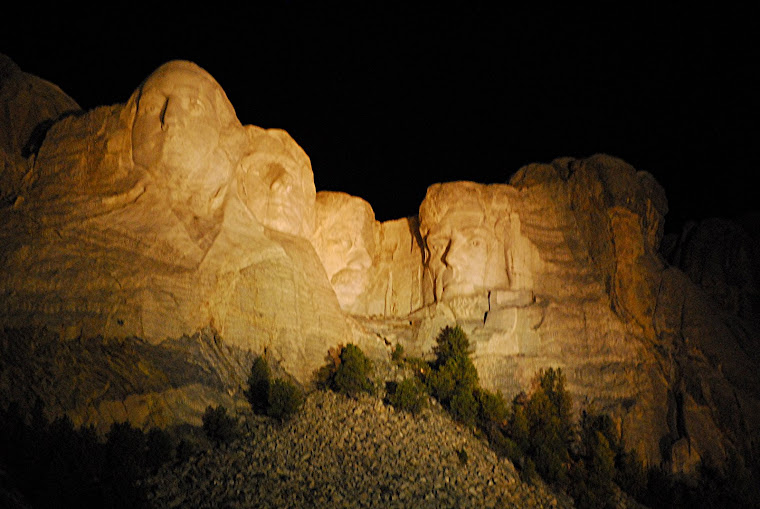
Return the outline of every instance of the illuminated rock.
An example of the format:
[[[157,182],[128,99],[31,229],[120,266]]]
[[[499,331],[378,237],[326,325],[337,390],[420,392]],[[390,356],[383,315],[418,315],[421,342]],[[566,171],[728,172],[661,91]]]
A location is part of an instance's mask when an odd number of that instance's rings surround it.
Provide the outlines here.
[[[678,269],[668,267],[658,252],[667,205],[663,190],[649,173],[638,171],[620,160],[603,154],[580,160],[566,158],[522,168],[509,182],[520,191],[520,230],[539,251],[534,264],[533,289],[538,302],[545,302],[546,315],[537,330],[540,340],[535,351],[540,364],[564,365],[572,392],[615,414],[629,443],[652,461],[663,459],[676,471],[691,469],[696,458],[708,456],[723,462],[730,447],[749,452],[752,447],[746,437],[756,436],[760,405],[760,385],[751,373],[760,360],[748,346],[760,335],[757,324],[726,315]],[[514,363],[517,371],[534,362],[525,358]],[[684,440],[690,453],[684,456]]]
[[[292,225],[313,223],[313,183],[308,159],[287,134],[242,127],[219,84],[206,72],[189,62],[171,62],[156,70],[125,104],[101,108],[57,122],[48,133],[29,179],[32,184],[15,207],[3,211],[3,258],[7,261],[0,275],[3,323],[9,326],[44,325],[59,330],[64,337],[125,337],[133,335],[155,343],[212,326],[228,344],[258,352],[266,351],[292,374],[305,382],[321,363],[328,348],[344,341],[350,332],[318,258],[307,238],[292,234],[305,231]],[[311,192],[288,222],[259,221],[249,206],[255,193],[262,193],[255,201],[271,212],[268,201],[280,203],[281,196],[272,194],[272,186],[252,186],[250,161],[279,160],[278,170],[299,175]],[[288,159],[280,156],[289,152],[301,155]]]
[[[429,188],[420,208],[420,229],[425,245],[425,257],[426,275],[433,293],[427,299],[426,303],[449,301],[459,297],[486,295],[491,291],[510,288],[510,283],[507,268],[503,231],[509,219],[510,196],[508,186],[488,186],[467,182],[435,184]]]
[[[363,199],[338,192],[320,191],[317,195],[317,220],[313,242],[343,309],[354,315],[389,317],[404,317],[422,307],[422,255],[416,217],[382,222],[376,221],[372,207]]]
[[[379,231],[379,225],[375,220],[373,211],[370,205],[360,198],[337,192],[321,192],[317,194],[316,211],[317,220],[313,243],[343,310],[366,313],[366,306],[363,310],[357,303],[358,298],[367,291],[375,256],[376,241]]]
[[[57,86],[43,79],[24,72],[6,56],[0,53],[0,102],[3,106],[0,110],[0,204],[14,200],[24,186],[24,177],[30,169],[30,157],[35,154],[44,135],[45,129],[62,115],[80,111],[80,107]]]
[[[314,228],[315,212],[315,192],[314,179],[309,158],[298,144],[285,131],[277,129],[264,129],[254,126],[246,126],[248,140],[248,151],[240,164],[240,172],[238,179],[240,195],[248,207],[262,224],[270,229],[310,239]]]
[[[700,228],[685,236],[670,255],[702,288],[658,254],[668,202],[654,178],[613,157],[565,158],[521,168],[507,184],[447,183],[431,185],[418,216],[380,223],[366,201],[340,193],[316,192],[309,158],[285,131],[241,125],[220,86],[202,69],[184,61],[159,67],[125,103],[61,117],[44,130],[40,147],[24,152],[29,131],[72,105],[53,88],[42,86],[43,98],[1,110],[0,120],[14,131],[2,139],[4,199],[0,201],[0,323],[8,329],[0,362],[24,357],[37,364],[29,383],[78,420],[103,424],[123,417],[144,425],[194,419],[206,403],[234,401],[251,355],[266,351],[280,368],[305,382],[322,363],[328,348],[354,341],[376,358],[386,358],[388,347],[401,342],[409,354],[429,356],[440,328],[457,323],[468,333],[482,384],[510,396],[526,388],[539,368],[562,367],[575,403],[611,413],[628,446],[637,448],[652,465],[665,459],[675,471],[693,468],[700,458],[724,459],[731,448],[751,452],[760,421],[759,334],[753,306],[758,296],[745,243],[722,225]],[[76,375],[51,375],[44,365],[46,348],[96,355],[99,335],[107,347],[107,369],[75,365]],[[14,346],[26,326],[48,326],[60,343],[29,341],[22,356]],[[13,377],[24,380],[25,365],[0,368],[0,396],[17,395]],[[1,93],[6,103],[24,95],[4,81]],[[133,374],[123,363],[146,356]],[[205,380],[202,384],[179,376],[184,369]],[[87,391],[79,392],[80,372],[88,374]],[[51,380],[68,380],[60,388]]]

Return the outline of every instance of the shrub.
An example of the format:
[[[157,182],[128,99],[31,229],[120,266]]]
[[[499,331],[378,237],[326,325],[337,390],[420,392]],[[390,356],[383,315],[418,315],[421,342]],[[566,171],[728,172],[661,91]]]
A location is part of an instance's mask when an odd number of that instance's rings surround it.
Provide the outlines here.
[[[140,429],[132,427],[129,422],[113,423],[106,436],[107,440],[105,446],[105,462],[102,474],[105,486],[104,490],[106,498],[113,501],[118,501],[118,505],[122,507],[136,507],[144,504],[143,498],[144,494],[136,486],[136,481],[144,475],[146,462],[145,457],[146,441],[145,436]]]
[[[269,401],[269,395],[271,379],[271,372],[266,359],[262,356],[257,356],[254,360],[248,380],[248,384],[249,388],[245,394],[255,414],[265,415]]]
[[[424,386],[417,377],[406,379],[394,386],[387,397],[388,403],[400,410],[412,413],[416,415],[423,410],[427,406],[428,396]]]
[[[468,462],[469,458],[468,454],[465,448],[463,447],[457,450],[457,455],[459,462],[460,466],[465,466]]]
[[[268,404],[266,412],[269,416],[283,421],[288,419],[297,414],[304,402],[304,395],[300,388],[291,382],[283,379],[278,379],[271,382],[268,398]]]
[[[456,358],[469,357],[469,339],[459,325],[453,327],[447,326],[441,331],[436,339],[436,344],[433,348],[436,358],[434,364],[436,368],[444,365],[452,358]]]
[[[431,372],[431,368],[430,364],[421,358],[417,357],[407,357],[404,361],[405,365],[409,367],[420,380],[424,383]]]
[[[530,448],[530,434],[529,423],[526,410],[528,399],[526,393],[520,393],[513,399],[512,410],[507,427],[507,433],[509,437],[515,444],[519,451],[520,456],[527,454]]]
[[[478,376],[477,371],[469,355],[469,340],[460,327],[445,327],[436,339],[437,343],[434,349],[437,358],[432,364],[432,369],[426,378],[426,382],[432,395],[445,406],[451,410],[452,399],[456,396],[456,417],[464,422],[474,420],[470,418],[474,397],[472,393],[478,386]],[[477,415],[477,401],[473,413]]]
[[[336,347],[329,348],[327,358],[326,356],[327,363],[316,371],[315,376],[315,381],[318,388],[325,390],[334,389],[333,380],[336,373],[341,362],[341,354],[345,346],[341,344]]]
[[[375,388],[374,384],[370,378],[372,367],[372,363],[356,345],[348,344],[340,350],[340,361],[332,374],[328,378],[327,385],[334,390],[354,397],[363,392],[374,394]]]
[[[149,471],[154,473],[165,463],[171,460],[175,448],[174,441],[168,432],[159,428],[154,427],[149,430],[147,437],[146,465]]]
[[[573,437],[573,428],[571,416],[572,402],[565,388],[564,377],[560,369],[550,369],[546,371],[540,370],[533,381],[533,393],[529,396],[522,392],[514,398],[510,416],[506,419],[506,405],[500,395],[489,395],[480,393],[481,409],[481,422],[503,416],[507,423],[501,430],[508,440],[494,440],[512,461],[524,468],[535,469],[546,481],[566,485],[571,461],[570,453]],[[489,436],[493,437],[496,433],[492,430]]]
[[[528,454],[533,458],[538,472],[546,481],[566,485],[570,460],[569,450],[573,440],[573,428],[571,415],[572,401],[564,386],[564,377],[561,370],[550,369],[546,371],[541,370],[537,377],[534,391],[526,405],[526,414],[529,433],[528,442]]]
[[[478,414],[478,403],[472,391],[460,386],[454,393],[449,403],[449,409],[451,414],[454,419],[468,426],[474,426],[476,422]]]
[[[391,358],[394,363],[399,364],[403,363],[404,355],[404,350],[403,346],[399,343],[397,343],[392,352]]]
[[[573,468],[573,480],[571,492],[578,508],[583,509],[614,507],[614,496],[613,483],[615,475],[615,456],[605,435],[600,431],[592,429],[585,429],[582,434],[583,438],[581,446],[583,453]]]
[[[209,405],[202,416],[203,430],[209,438],[218,444],[223,443],[229,443],[239,435],[237,420],[233,417],[228,415],[225,407],[221,405],[214,408]]]
[[[532,400],[538,396],[545,395],[549,402],[549,411],[557,426],[556,431],[561,439],[565,446],[569,447],[572,443],[573,435],[572,399],[565,386],[565,378],[560,367],[556,369],[550,368],[547,371],[540,370],[537,377],[538,383],[538,388],[534,393]]]
[[[246,396],[251,405],[253,412],[259,415],[266,415],[284,421],[297,414],[304,402],[305,397],[300,387],[285,379],[272,379],[271,371],[267,362],[263,356],[259,356],[254,359],[248,381],[249,388],[246,392]]]
[[[144,453],[146,445],[146,440],[143,432],[139,429],[134,427],[127,421],[119,423],[113,423],[106,435],[106,467],[114,472],[119,472],[128,476],[135,480],[141,472],[144,464]]]
[[[113,424],[107,434],[105,443],[101,441],[93,426],[75,428],[67,416],[61,416],[48,423],[41,404],[36,405],[30,413],[17,404],[11,404],[6,410],[0,405],[0,457],[0,500],[9,502],[14,507],[21,503],[14,493],[20,494],[24,507],[139,507],[148,506],[143,488],[138,482],[160,465],[166,456],[159,452],[162,432],[152,431],[147,435],[127,422]],[[2,497],[10,492],[13,498]]]
[[[500,426],[506,425],[508,413],[507,403],[500,392],[493,393],[479,387],[474,393],[479,405],[479,417],[481,425],[486,428],[493,424]]]

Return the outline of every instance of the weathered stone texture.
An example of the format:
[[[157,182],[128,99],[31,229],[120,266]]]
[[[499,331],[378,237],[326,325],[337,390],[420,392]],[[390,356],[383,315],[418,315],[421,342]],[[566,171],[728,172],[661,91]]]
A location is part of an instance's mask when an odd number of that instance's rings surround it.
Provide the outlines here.
[[[328,348],[353,341],[377,359],[399,342],[413,355],[429,356],[439,329],[458,322],[471,337],[474,358],[484,385],[508,396],[526,388],[539,369],[562,367],[578,407],[588,405],[613,414],[629,447],[636,447],[652,464],[666,458],[674,469],[694,469],[700,457],[724,458],[730,448],[756,455],[760,402],[756,277],[750,245],[732,226],[713,222],[694,227],[660,254],[667,200],[653,176],[607,154],[524,166],[505,185],[452,182],[431,185],[417,216],[379,223],[367,201],[338,192],[316,192],[309,157],[285,131],[241,125],[221,86],[202,69],[188,62],[171,62],[154,72],[125,103],[67,116],[52,123],[35,154],[22,154],[22,142],[36,126],[75,105],[55,89],[40,84],[4,62],[2,95],[2,149],[7,196],[0,209],[0,321],[5,327],[45,326],[62,341],[103,337],[106,343],[135,336],[147,344],[140,351],[152,360],[169,339],[214,330],[227,349],[247,355],[265,352],[287,372],[304,383],[323,362]],[[161,361],[131,390],[125,383],[114,397],[97,396],[95,385],[82,394],[49,386],[42,392],[83,423],[128,418],[142,424],[158,422],[159,409],[169,408],[181,420],[200,409],[181,407],[183,397],[204,402],[233,396],[242,375],[233,369],[218,388],[164,377]],[[212,371],[232,361],[239,353],[217,356],[207,363]],[[23,92],[31,98],[7,107],[26,82],[37,84]],[[97,372],[105,379],[122,377],[123,366]]]
[[[189,62],[173,62],[161,67],[138,88],[126,104],[106,107],[61,120],[50,129],[30,174],[31,185],[13,207],[2,209],[4,228],[2,234],[4,266],[0,278],[3,323],[9,326],[44,325],[61,332],[64,337],[125,337],[133,335],[154,343],[192,333],[211,325],[230,344],[260,352],[266,348],[292,373],[305,382],[321,363],[327,348],[344,340],[351,333],[308,237],[313,227],[314,185],[308,158],[287,133],[241,126],[220,86],[203,70]],[[263,215],[261,222],[253,213],[254,209]]]
[[[30,168],[29,157],[36,153],[48,127],[63,114],[81,111],[79,105],[54,84],[24,72],[12,60],[0,53],[0,203],[14,200],[24,185],[24,177]]]

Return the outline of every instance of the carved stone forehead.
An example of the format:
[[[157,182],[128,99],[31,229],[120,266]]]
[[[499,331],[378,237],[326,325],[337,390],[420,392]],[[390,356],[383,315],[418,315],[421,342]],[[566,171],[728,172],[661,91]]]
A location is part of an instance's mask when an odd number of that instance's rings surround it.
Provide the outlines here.
[[[154,71],[141,85],[136,92],[138,109],[141,96],[151,92],[156,92],[168,97],[173,94],[191,94],[208,98],[211,102],[222,123],[228,123],[237,118],[233,107],[219,83],[205,70],[193,62],[177,60],[164,64]]]
[[[442,222],[451,220],[455,222],[472,226],[478,225],[491,226],[494,219],[489,217],[490,199],[487,185],[470,182],[451,182],[436,184],[429,187],[425,198],[420,207],[420,228],[423,235],[435,230]]]
[[[374,212],[369,203],[360,198],[340,192],[320,191],[316,196],[316,208],[317,222],[315,235],[334,228],[339,225],[355,231],[364,237],[368,243],[373,243],[373,228],[375,221]]]

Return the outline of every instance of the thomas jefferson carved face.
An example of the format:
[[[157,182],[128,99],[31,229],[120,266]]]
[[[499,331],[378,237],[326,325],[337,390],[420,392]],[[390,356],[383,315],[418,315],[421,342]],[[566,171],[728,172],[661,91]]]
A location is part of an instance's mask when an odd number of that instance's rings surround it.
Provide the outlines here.
[[[319,192],[317,196],[317,219],[314,240],[314,245],[343,309],[349,310],[366,288],[369,280],[369,274],[375,249],[374,227],[375,221],[373,212],[369,204],[360,198],[341,193],[329,192]]]
[[[172,199],[189,205],[199,214],[228,182],[231,175],[231,165],[219,149],[221,138],[226,127],[237,122],[234,110],[217,82],[204,70],[191,62],[175,61],[161,66],[143,84],[137,92],[136,102],[137,106],[132,131],[132,151],[134,163],[144,167],[166,185]]]
[[[273,129],[265,130],[248,125],[251,151],[242,161],[242,172],[240,180],[241,195],[248,207],[262,224],[274,230],[304,237],[310,237],[313,229],[315,194],[313,175],[308,157],[292,138],[284,131]]]
[[[497,218],[491,217],[489,199],[484,185],[467,182],[456,182],[431,186],[420,209],[420,228],[425,242],[426,256],[425,263],[432,281],[436,302],[475,295],[499,288],[507,288],[509,284],[504,254],[504,246],[494,228]]]

